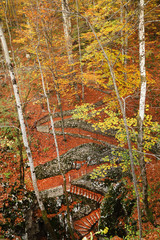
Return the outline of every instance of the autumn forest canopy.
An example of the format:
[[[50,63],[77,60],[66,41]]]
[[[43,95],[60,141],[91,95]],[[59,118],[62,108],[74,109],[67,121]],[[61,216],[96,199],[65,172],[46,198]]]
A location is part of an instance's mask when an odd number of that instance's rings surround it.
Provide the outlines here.
[[[0,177],[1,181],[0,214],[0,239],[15,239],[41,240],[52,239],[81,239],[85,240],[98,239],[160,239],[160,233],[160,133],[159,111],[160,91],[160,61],[160,19],[160,0],[87,0],[24,0],[0,0],[0,157]]]

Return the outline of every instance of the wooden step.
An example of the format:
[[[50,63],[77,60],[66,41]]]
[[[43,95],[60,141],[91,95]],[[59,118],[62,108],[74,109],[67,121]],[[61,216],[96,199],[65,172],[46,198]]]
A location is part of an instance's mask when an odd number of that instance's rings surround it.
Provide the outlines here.
[[[88,198],[95,201],[99,203],[101,203],[104,197],[100,194],[90,191],[84,188],[79,187],[75,185],[70,185],[72,186],[67,186],[67,191],[73,194],[79,195],[84,197],[87,198]]]
[[[93,211],[88,215],[79,220],[77,220],[74,224],[74,228],[82,235],[80,236],[84,236],[87,235],[90,231],[93,225],[97,223],[99,221],[100,217],[100,208],[98,209]]]

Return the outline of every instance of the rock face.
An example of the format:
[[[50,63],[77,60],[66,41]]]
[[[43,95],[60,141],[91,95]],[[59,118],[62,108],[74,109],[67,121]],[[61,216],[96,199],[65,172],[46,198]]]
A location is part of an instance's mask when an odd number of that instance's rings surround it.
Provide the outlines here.
[[[95,181],[91,180],[89,174],[88,174],[86,175],[85,175],[82,177],[78,179],[73,180],[72,183],[73,185],[81,187],[101,194],[107,194],[105,193],[109,190],[108,189],[106,186],[105,182]]]
[[[90,132],[92,132],[103,135],[115,136],[115,130],[107,130],[104,132],[103,133],[100,129],[96,130],[93,128],[92,124],[86,122],[81,120],[77,120],[70,118],[68,119],[64,119],[64,128],[76,128],[84,130]],[[49,125],[36,125],[36,127],[37,131],[47,133],[52,133],[51,128]],[[60,128],[62,127],[61,122],[62,121],[54,121],[56,122],[54,124],[55,128]]]
[[[51,189],[48,189],[41,191],[41,195],[43,199],[49,198],[53,198],[58,197],[63,195],[63,189],[62,185]]]
[[[33,209],[30,209],[27,213],[25,219],[26,217],[25,222],[25,228],[26,234],[23,238],[23,239],[36,240],[42,239],[43,236],[44,238],[48,235],[47,234],[45,230],[45,227],[43,222],[42,219],[38,218],[34,216],[34,212]]]
[[[73,220],[74,219],[80,219],[85,216],[89,214],[92,210],[92,208],[87,204],[81,205],[83,204],[78,204],[73,208],[72,213]]]
[[[111,160],[112,156],[111,151],[111,147],[98,144],[94,143],[86,143],[74,148],[70,150],[66,153],[62,155],[61,156],[62,168],[64,172],[67,172],[73,169],[80,169],[84,162],[87,163],[88,166],[100,164],[100,163],[104,162],[103,157],[108,156]],[[61,174],[60,173],[57,162],[57,159],[53,159],[53,160],[42,165],[37,166],[35,170],[36,172],[37,179],[41,179],[48,178],[54,176]]]
[[[106,237],[115,236],[117,235],[122,238],[126,236],[126,229],[125,224],[128,224],[128,222],[132,222],[132,227],[136,227],[135,221],[131,218],[131,214],[136,201],[135,199],[129,199],[128,195],[128,191],[123,181],[121,180],[115,184],[110,184],[108,191],[101,205],[101,216],[99,224],[99,228],[103,230],[106,226],[108,227],[108,231],[106,235]]]

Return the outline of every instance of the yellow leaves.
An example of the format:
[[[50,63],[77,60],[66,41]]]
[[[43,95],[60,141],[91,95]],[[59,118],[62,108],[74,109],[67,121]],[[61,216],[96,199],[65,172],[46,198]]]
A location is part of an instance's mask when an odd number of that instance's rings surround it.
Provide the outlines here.
[[[100,30],[101,34],[106,35],[104,36],[109,36],[111,37],[112,35],[115,36],[116,32],[120,31],[122,27],[121,23],[119,22],[119,18],[118,20],[109,21],[105,21],[103,24],[103,25]]]
[[[101,229],[94,234],[104,235],[108,233],[109,229],[108,227],[105,227],[104,230]],[[93,238],[92,237],[92,239],[93,239]]]
[[[83,80],[84,84],[88,84],[87,83],[91,84],[95,84],[97,80],[97,76],[94,74],[90,73],[86,72],[88,73],[84,73],[83,76]]]
[[[146,109],[144,110],[149,111],[149,106],[150,105],[146,104]]]
[[[95,234],[102,235],[104,235],[108,233],[109,229],[108,227],[105,227],[104,230],[100,229],[99,231],[95,232]],[[93,240],[93,234],[94,233],[90,232],[90,237],[88,238],[89,237],[85,237],[81,240]]]
[[[150,49],[151,50],[146,51],[146,58],[152,55],[153,54],[155,53]]]
[[[155,143],[159,140],[160,126],[158,122],[153,122],[152,120],[152,116],[150,115],[145,115],[144,124],[144,132],[143,136],[144,142],[144,148],[147,152],[148,151],[152,148],[151,147],[155,145]],[[147,107],[148,109],[148,106]]]
[[[83,39],[85,35],[85,39],[88,40],[93,40],[94,38],[94,34],[92,32],[88,32],[84,34],[82,34],[82,37]]]
[[[74,109],[72,117],[75,119],[82,119],[86,120],[89,119],[88,114],[88,112],[90,108],[90,104],[86,104],[88,103],[82,105],[80,106],[76,106],[75,111]]]
[[[90,178],[93,179],[97,179],[98,177],[103,178],[106,176],[108,170],[112,167],[109,166],[111,165],[103,164],[102,165],[93,170],[94,171],[90,174]]]
[[[156,131],[160,132],[160,124],[159,126],[158,122],[153,122],[152,125],[151,131],[156,132]]]
[[[115,136],[119,142],[119,146],[122,147],[123,147],[126,142],[127,138],[126,140],[126,133],[124,129],[123,132],[121,128],[120,130],[118,130]]]
[[[127,142],[126,131],[124,126],[124,122],[119,112],[117,113],[109,109],[109,107],[106,107],[102,109],[95,109],[93,105],[87,104],[83,104],[82,106],[78,106],[74,112],[73,117],[74,118],[82,119],[91,122],[90,120],[96,118],[101,115],[102,112],[105,113],[105,117],[103,121],[99,119],[99,120],[92,124],[95,130],[102,130],[100,131],[105,132],[108,130],[114,130],[115,132],[115,137],[118,141],[120,147],[124,147],[124,146]],[[143,139],[144,139],[143,143],[144,151],[147,151],[151,149],[151,148],[158,140],[160,130],[160,126],[157,122],[153,122],[152,120],[152,116],[150,115],[145,115],[145,118],[143,126]],[[135,117],[129,118],[129,117],[125,120],[127,120],[127,125],[129,129],[131,141],[135,143],[137,143],[138,133],[137,118]],[[147,104],[146,108],[149,109],[148,106]],[[104,176],[104,173],[102,173],[102,176]],[[101,170],[103,169],[98,169]]]
[[[2,148],[3,148],[7,147],[12,148],[12,147],[14,143],[14,141],[13,140],[9,140],[6,136],[4,138],[0,138],[0,144]]]
[[[91,104],[85,103],[87,104],[84,104],[80,106],[76,106],[75,111],[74,109],[72,117],[76,119],[81,119],[89,121],[89,120],[95,118],[93,117],[99,116],[102,110],[100,108],[99,110],[95,109],[95,107]]]
[[[129,127],[133,126],[131,127],[136,127],[137,125],[137,119],[135,118],[127,118],[127,124]]]
[[[112,159],[107,156],[104,159],[103,157],[103,161],[108,160],[106,161],[110,163],[105,163],[99,166],[95,169],[93,171],[90,175],[91,180],[92,179],[103,178],[107,177],[108,171],[113,168],[117,168],[116,160],[117,162],[118,158],[116,156],[115,157],[113,152],[113,159]]]
[[[144,126],[150,126],[151,124],[152,116],[150,115],[146,115],[145,118],[144,122]]]
[[[13,43],[18,43],[16,44],[22,43],[20,44],[25,43],[26,39],[26,37],[21,38],[23,37],[19,38],[20,39],[15,39],[14,38]]]
[[[106,226],[105,229],[103,231],[104,234],[107,234],[109,230],[108,226],[107,228]]]

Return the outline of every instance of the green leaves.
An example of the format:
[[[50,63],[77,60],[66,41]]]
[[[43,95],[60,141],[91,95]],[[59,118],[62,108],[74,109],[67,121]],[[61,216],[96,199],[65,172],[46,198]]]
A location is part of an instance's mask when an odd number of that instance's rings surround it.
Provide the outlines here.
[[[11,177],[9,176],[13,174],[9,171],[10,172],[6,172],[2,174],[8,179]]]

